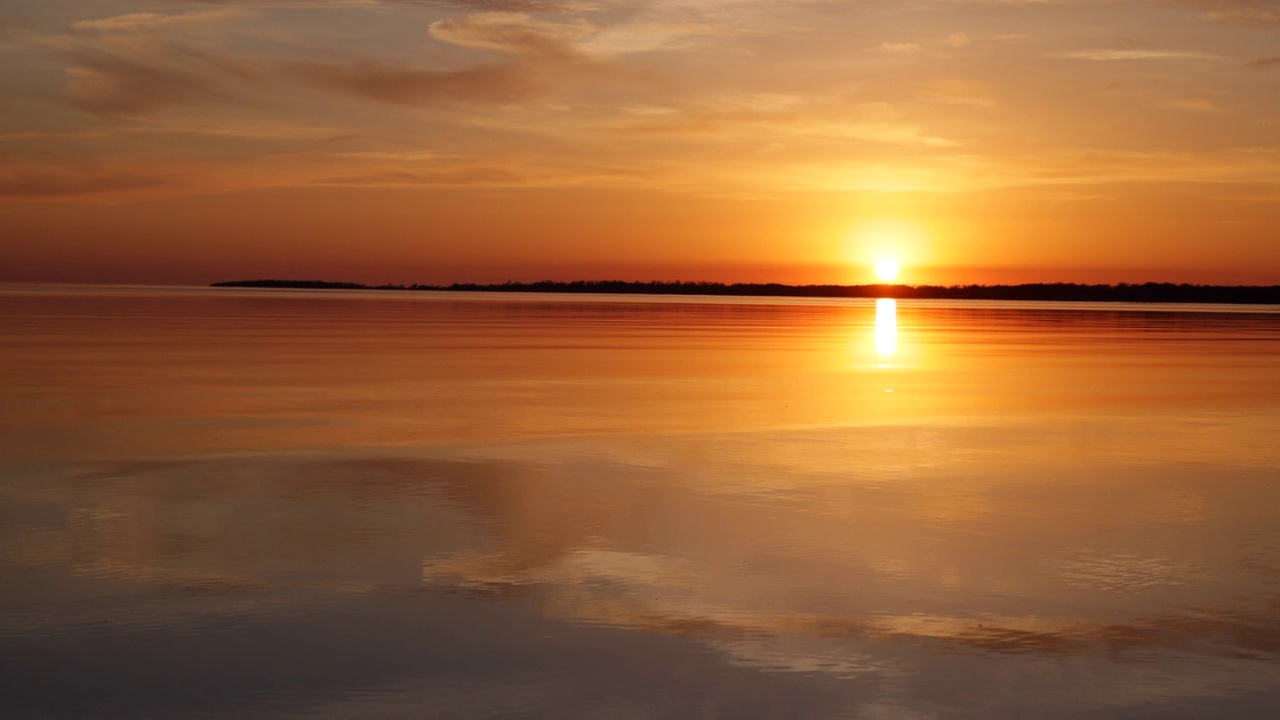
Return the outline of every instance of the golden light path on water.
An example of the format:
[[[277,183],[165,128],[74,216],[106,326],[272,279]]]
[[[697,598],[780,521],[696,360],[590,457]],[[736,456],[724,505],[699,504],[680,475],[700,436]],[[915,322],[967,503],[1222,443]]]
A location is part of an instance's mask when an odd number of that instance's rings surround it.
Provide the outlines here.
[[[896,299],[882,298],[876,301],[875,334],[875,345],[877,354],[882,358],[889,358],[895,354],[897,347],[897,314]]]

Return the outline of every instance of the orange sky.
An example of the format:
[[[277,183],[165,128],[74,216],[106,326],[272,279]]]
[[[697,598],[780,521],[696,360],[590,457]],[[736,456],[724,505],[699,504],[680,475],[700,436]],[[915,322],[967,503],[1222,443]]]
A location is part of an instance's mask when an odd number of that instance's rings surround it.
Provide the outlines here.
[[[873,261],[888,254],[902,261],[904,282],[1145,281],[1280,283],[1280,3],[1270,0],[77,0],[5,0],[0,18],[0,280],[189,283],[262,277],[428,282],[601,278],[871,282]]]

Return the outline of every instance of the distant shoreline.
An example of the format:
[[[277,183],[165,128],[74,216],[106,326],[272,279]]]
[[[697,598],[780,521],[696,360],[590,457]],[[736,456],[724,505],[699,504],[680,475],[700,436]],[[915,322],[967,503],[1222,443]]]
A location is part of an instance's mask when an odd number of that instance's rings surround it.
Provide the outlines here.
[[[456,283],[449,285],[369,285],[360,283],[307,280],[259,279],[211,283],[211,287],[352,290],[548,293],[719,296],[764,296],[787,297],[935,299],[952,300],[1014,300],[1091,302],[1280,304],[1280,286],[1234,286],[1157,283],[1105,285],[1101,284],[1045,283],[1010,285],[919,286],[888,284],[858,285],[791,285],[772,283],[654,282],[608,281],[571,281],[508,282],[497,284]]]

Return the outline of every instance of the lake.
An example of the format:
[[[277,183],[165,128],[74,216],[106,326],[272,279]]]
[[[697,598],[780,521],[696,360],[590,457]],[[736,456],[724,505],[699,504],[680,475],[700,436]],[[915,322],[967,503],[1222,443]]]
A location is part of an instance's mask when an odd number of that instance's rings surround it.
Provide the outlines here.
[[[7,718],[107,717],[364,718],[478,717],[991,718],[1276,717],[1280,702],[1280,312],[1259,307],[601,296],[96,287],[2,286],[0,300],[0,714]]]

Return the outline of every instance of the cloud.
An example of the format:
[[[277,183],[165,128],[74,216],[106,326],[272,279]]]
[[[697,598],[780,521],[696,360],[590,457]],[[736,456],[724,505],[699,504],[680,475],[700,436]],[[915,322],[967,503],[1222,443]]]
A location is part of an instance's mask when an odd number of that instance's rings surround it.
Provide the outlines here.
[[[600,30],[579,46],[594,56],[613,56],[631,53],[649,52],[674,47],[689,47],[689,40],[701,40],[733,36],[736,31],[707,23],[675,22],[628,22]]]
[[[526,54],[565,58],[579,55],[573,44],[590,35],[596,28],[585,20],[557,22],[536,19],[524,13],[502,12],[487,12],[458,18],[440,20],[430,24],[429,33],[434,38],[460,46],[518,54]]]
[[[191,43],[181,43],[159,36],[170,29],[245,15],[244,10],[220,9],[182,14],[137,13],[75,23],[72,35],[51,42],[68,55],[66,94],[79,109],[101,116],[136,116],[194,101],[230,98],[247,83],[259,82],[281,71],[312,86],[390,104],[425,105],[451,102],[500,104],[523,101],[548,93],[556,86],[555,79],[595,65],[574,44],[594,31],[594,26],[583,20],[555,21],[539,19],[522,12],[487,12],[432,22],[427,32],[435,39],[454,45],[519,56],[510,60],[457,69],[415,68],[403,63],[366,58],[343,61],[299,61],[259,66]]]
[[[1218,11],[1207,13],[1207,17],[1216,22],[1239,25],[1266,27],[1280,27],[1280,10],[1235,10],[1233,11]]]
[[[1011,184],[1170,183],[1260,183],[1273,184],[1280,167],[1280,147],[1241,147],[1207,152],[1184,151],[1152,152],[1097,150],[1062,151],[1008,162]]]
[[[255,80],[257,75],[253,68],[233,58],[195,48],[164,43],[73,43],[66,48],[70,61],[66,71],[65,91],[72,104],[86,112],[103,116],[134,115],[200,99],[227,97],[233,83]]]
[[[548,0],[380,0],[384,2],[423,5],[443,5],[491,11],[538,12],[568,12],[595,8],[595,3],[562,0],[558,1]]]
[[[1097,49],[1060,53],[1058,57],[1096,61],[1170,60],[1212,60],[1217,61],[1226,60],[1223,56],[1195,51],[1137,50]]]
[[[357,175],[338,176],[318,179],[314,184],[325,186],[360,187],[394,187],[417,186],[454,187],[479,186],[489,187],[500,186],[517,186],[529,183],[530,178],[507,167],[476,167],[461,169],[444,169],[414,172],[389,170]]]
[[[294,8],[331,8],[372,7],[380,4],[391,5],[405,5],[425,7],[455,7],[469,10],[544,13],[574,12],[593,9],[598,6],[592,2],[573,0],[167,0],[169,4],[184,3],[199,3],[224,6],[237,5]]]
[[[579,49],[576,43],[595,32],[595,26],[583,20],[550,21],[515,12],[488,12],[431,22],[428,32],[432,38],[454,45],[516,56],[508,60],[459,69],[422,69],[368,58],[343,63],[321,62],[295,62],[289,66],[294,74],[313,86],[343,92],[382,102],[405,105],[429,105],[443,103],[501,104],[525,101],[550,94],[570,80],[598,73],[608,68]]]
[[[151,30],[168,26],[191,25],[248,17],[251,13],[229,8],[179,14],[166,14],[146,12],[128,14],[98,19],[78,21],[71,25],[72,29],[78,31],[121,32]]]
[[[1249,26],[1280,28],[1280,8],[1275,0],[1166,0],[1174,4],[1204,9],[1204,18],[1218,23]]]
[[[253,16],[247,9],[224,8],[177,14],[142,12],[72,22],[68,34],[23,36],[24,45],[54,52],[66,59],[64,93],[70,104],[82,111],[99,116],[134,116],[201,99],[226,99],[236,94],[238,88],[261,81],[264,71],[263,65],[221,51],[208,35],[207,24]]]
[[[495,64],[457,70],[433,70],[415,69],[371,59],[360,59],[353,62],[341,63],[297,62],[289,66],[296,75],[313,86],[354,95],[381,102],[404,105],[425,105],[450,102],[475,103],[509,103],[530,99],[549,91],[547,85],[522,66],[514,63]]]
[[[1246,63],[1245,66],[1257,70],[1263,70],[1276,68],[1280,68],[1280,56],[1257,59]]]
[[[952,47],[963,47],[968,45],[971,43],[971,39],[966,33],[953,33],[943,40],[943,44]]]
[[[268,119],[233,119],[222,117],[215,119],[206,119],[197,116],[182,118],[142,118],[114,130],[118,133],[161,135],[165,134],[202,136],[213,138],[229,138],[260,141],[275,141],[279,140],[313,142],[349,139],[357,135],[349,129],[345,128]]]
[[[921,46],[915,43],[883,42],[878,48],[879,52],[886,54],[900,56],[904,56],[916,54],[921,50]]]
[[[110,173],[97,175],[41,170],[28,170],[15,173],[0,179],[0,197],[33,199],[80,196],[155,187],[166,183],[163,179],[146,175],[123,173]]]
[[[905,120],[897,109],[887,103],[875,102],[852,104],[818,101],[800,96],[767,94],[735,94],[708,101],[685,112],[655,114],[627,126],[628,131],[644,134],[717,138],[729,142],[744,142],[784,141],[798,143],[853,141],[882,144],[936,148],[954,146],[953,141],[930,134],[917,125]]]
[[[72,104],[89,113],[99,115],[134,115],[205,97],[224,96],[223,82],[217,76],[226,73],[218,68],[218,63],[207,63],[191,51],[165,49],[146,54],[130,54],[97,47],[78,47],[71,52],[65,89]],[[203,64],[205,68],[192,68]]]

